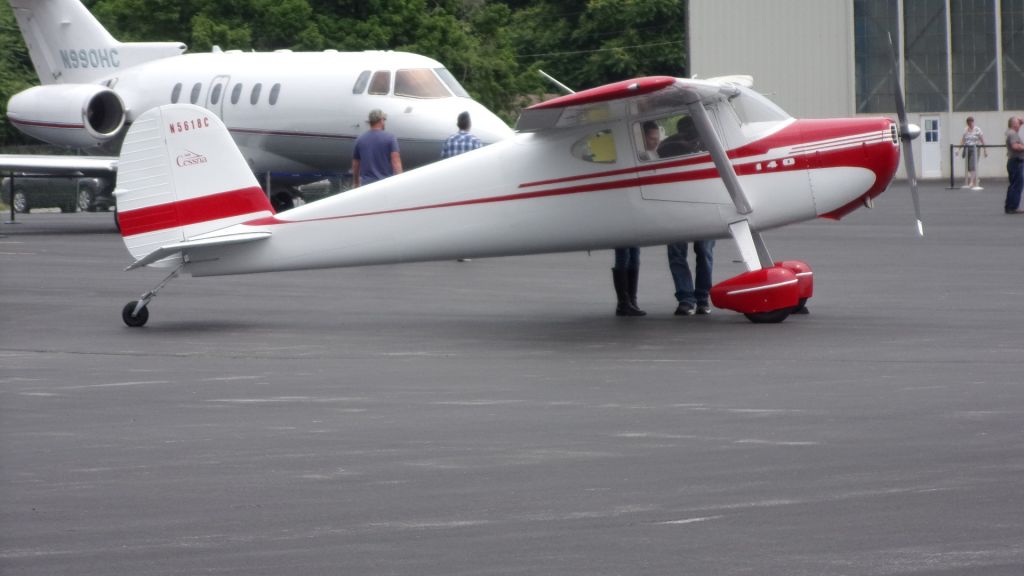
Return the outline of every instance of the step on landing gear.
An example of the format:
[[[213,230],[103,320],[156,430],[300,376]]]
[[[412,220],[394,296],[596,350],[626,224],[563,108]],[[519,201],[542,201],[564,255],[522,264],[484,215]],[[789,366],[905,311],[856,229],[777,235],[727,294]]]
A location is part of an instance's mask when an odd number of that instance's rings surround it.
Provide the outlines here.
[[[149,317],[149,312],[147,307],[150,302],[165,285],[173,279],[178,276],[184,264],[180,264],[152,290],[145,293],[136,301],[130,301],[122,308],[122,318],[126,325],[130,327],[141,327],[145,325]]]

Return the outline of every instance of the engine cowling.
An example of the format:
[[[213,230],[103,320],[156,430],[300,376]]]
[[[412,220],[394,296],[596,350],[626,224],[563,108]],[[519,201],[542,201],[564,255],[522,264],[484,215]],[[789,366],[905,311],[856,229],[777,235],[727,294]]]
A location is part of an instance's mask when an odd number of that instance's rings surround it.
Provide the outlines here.
[[[69,85],[54,84],[34,87],[14,95],[8,102],[7,116],[11,123],[27,135],[51,144],[76,148],[90,148],[99,146],[117,137],[125,122],[125,106],[120,97],[112,90],[104,86],[87,84]]]

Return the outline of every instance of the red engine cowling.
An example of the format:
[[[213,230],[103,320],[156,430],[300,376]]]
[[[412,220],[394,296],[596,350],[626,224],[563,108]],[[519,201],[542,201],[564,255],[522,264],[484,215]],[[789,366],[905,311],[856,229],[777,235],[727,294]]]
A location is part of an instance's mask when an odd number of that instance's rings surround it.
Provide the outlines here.
[[[90,148],[99,146],[117,137],[125,124],[125,108],[122,100],[114,91],[104,86],[88,84],[52,84],[30,88],[15,95],[8,102],[7,116],[11,123],[27,135],[51,144],[75,148]]]

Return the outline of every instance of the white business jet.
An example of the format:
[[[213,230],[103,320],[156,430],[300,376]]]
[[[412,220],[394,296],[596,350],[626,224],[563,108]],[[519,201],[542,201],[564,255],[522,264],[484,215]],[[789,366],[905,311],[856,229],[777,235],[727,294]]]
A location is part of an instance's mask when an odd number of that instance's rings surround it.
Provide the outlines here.
[[[145,112],[132,126],[122,148],[117,194],[123,239],[134,260],[128,269],[150,266],[174,269],[157,287],[125,305],[121,317],[128,326],[144,326],[155,293],[181,272],[205,276],[597,249],[732,237],[749,271],[714,286],[711,297],[715,306],[741,312],[754,322],[781,322],[814,293],[811,267],[797,260],[773,261],[762,238],[761,231],[820,217],[838,219],[885,191],[896,170],[905,129],[888,117],[797,121],[752,89],[750,77],[700,80],[647,76],[561,97],[525,109],[511,139],[275,215],[222,121],[210,110],[186,104],[168,105]],[[700,141],[680,146],[681,126],[694,125]],[[652,152],[643,135],[654,125],[664,142]]]
[[[226,125],[248,166],[276,191],[298,182],[321,178],[308,173],[343,172],[350,168],[353,140],[367,128],[368,111],[381,108],[388,116],[387,129],[398,137],[404,167],[411,168],[438,160],[444,139],[454,131],[459,112],[471,113],[474,132],[486,145],[510,137],[513,132],[499,118],[471,98],[447,69],[435,60],[416,54],[386,51],[344,53],[331,50],[316,53],[283,51],[264,53],[215,50],[211,53],[185,54],[185,43],[123,43],[116,41],[78,0],[10,0],[41,84],[13,96],[8,103],[7,119],[23,133],[48,143],[98,154],[117,154],[127,128],[145,111],[166,103],[188,103],[204,107]],[[71,170],[92,174],[117,169],[113,158],[14,156],[0,156],[0,168],[40,172],[66,173]],[[277,197],[287,207],[287,197]]]

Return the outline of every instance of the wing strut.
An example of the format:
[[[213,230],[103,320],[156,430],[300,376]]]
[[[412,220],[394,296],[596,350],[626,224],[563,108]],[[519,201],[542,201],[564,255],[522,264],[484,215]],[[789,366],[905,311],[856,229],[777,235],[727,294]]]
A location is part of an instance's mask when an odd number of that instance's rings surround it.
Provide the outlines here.
[[[705,146],[708,150],[734,204],[740,214],[747,215],[753,212],[752,208],[739,182],[734,169],[721,142],[701,101],[699,100],[688,105],[689,110],[694,120],[695,126]]]

